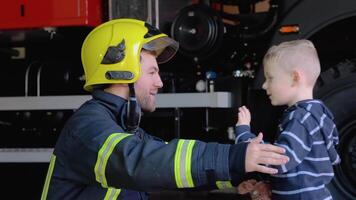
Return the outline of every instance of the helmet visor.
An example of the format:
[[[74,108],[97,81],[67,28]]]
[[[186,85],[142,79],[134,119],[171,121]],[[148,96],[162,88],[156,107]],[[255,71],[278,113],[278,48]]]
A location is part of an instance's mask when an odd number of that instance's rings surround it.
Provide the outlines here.
[[[160,64],[167,62],[175,55],[178,50],[179,46],[179,43],[172,39],[168,37],[161,37],[144,44],[143,47],[146,50],[151,51],[155,51],[157,55],[157,62]]]

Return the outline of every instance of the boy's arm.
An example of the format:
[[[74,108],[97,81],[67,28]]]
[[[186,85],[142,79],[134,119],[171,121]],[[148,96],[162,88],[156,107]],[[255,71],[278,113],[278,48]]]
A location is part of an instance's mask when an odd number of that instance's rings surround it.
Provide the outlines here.
[[[289,162],[284,165],[276,166],[278,173],[284,173],[294,168],[302,162],[311,150],[313,142],[312,137],[309,132],[301,122],[295,119],[291,119],[287,124],[287,125],[281,133],[277,139],[274,144],[281,147],[285,148],[286,152],[286,155],[290,158]]]
[[[252,139],[256,137],[256,135],[251,132],[250,127],[249,125],[237,125],[235,129],[236,139],[235,138],[235,143],[245,142],[249,142]]]
[[[236,125],[235,132],[236,136],[235,143],[245,142],[249,142],[252,139],[256,137],[256,135],[252,133],[250,129],[251,115],[249,109],[245,106],[241,106],[239,109],[238,116],[238,120]]]

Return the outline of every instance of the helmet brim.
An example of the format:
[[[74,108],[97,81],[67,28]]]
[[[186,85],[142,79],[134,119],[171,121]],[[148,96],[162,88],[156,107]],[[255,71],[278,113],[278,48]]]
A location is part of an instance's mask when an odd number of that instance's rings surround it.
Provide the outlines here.
[[[156,52],[157,58],[157,62],[160,64],[167,62],[177,53],[179,47],[179,43],[176,41],[166,36],[164,37],[160,37],[153,40],[144,44],[143,47],[143,49]]]

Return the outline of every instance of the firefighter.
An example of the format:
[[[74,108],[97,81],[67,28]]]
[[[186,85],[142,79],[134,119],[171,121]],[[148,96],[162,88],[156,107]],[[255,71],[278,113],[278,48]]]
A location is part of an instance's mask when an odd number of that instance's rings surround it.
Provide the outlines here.
[[[267,173],[276,173],[275,169],[269,168],[264,164],[278,165],[286,163],[289,158],[283,155],[284,149],[267,144],[251,143],[237,144],[233,145],[213,143],[205,143],[197,140],[175,139],[168,143],[147,133],[139,127],[141,110],[151,112],[155,110],[155,97],[159,88],[163,86],[159,73],[158,63],[167,62],[176,52],[178,48],[178,43],[145,22],[133,19],[116,19],[105,23],[94,29],[86,38],[82,47],[82,60],[86,81],[84,89],[92,93],[92,99],[84,103],[71,117],[63,128],[52,155],[41,199],[148,199],[147,191],[189,188],[207,189],[233,187],[241,178],[245,172],[256,171]]]

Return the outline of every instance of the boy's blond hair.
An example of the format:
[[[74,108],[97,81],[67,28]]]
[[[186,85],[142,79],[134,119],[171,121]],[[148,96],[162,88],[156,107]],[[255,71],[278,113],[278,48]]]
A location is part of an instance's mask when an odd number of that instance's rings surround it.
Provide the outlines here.
[[[273,65],[284,69],[288,72],[292,72],[292,70],[297,69],[301,70],[306,77],[308,84],[314,85],[320,73],[320,63],[317,52],[312,42],[308,40],[304,39],[299,39],[301,40],[296,40],[284,42],[278,45],[273,46],[269,49],[264,57],[263,62],[263,66]]]

